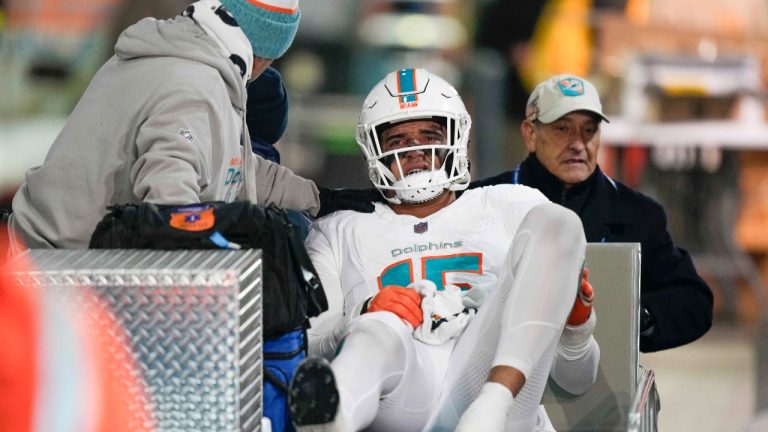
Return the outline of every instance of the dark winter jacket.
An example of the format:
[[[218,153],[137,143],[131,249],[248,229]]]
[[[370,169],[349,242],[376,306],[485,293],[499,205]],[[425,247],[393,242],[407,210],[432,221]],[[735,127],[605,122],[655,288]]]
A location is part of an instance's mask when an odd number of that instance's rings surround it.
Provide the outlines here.
[[[471,187],[508,183],[518,183],[539,189],[553,202],[560,204],[576,212],[581,219],[588,242],[639,242],[641,246],[641,302],[655,321],[653,330],[648,336],[641,336],[640,347],[641,352],[651,352],[680,346],[695,340],[707,332],[711,326],[712,320],[713,298],[711,290],[698,274],[688,253],[675,245],[667,229],[666,215],[661,205],[653,199],[610,178],[597,167],[594,173],[584,182],[566,190],[561,181],[542,166],[534,155],[529,155],[517,169],[472,183]]]

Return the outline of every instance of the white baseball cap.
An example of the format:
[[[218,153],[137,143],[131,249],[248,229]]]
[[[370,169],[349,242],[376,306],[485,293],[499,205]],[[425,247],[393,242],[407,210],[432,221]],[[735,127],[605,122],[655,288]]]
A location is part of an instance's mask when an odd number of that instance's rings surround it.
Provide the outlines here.
[[[543,123],[550,123],[571,112],[582,110],[592,112],[598,115],[608,123],[607,117],[603,113],[599,95],[594,85],[585,79],[569,74],[560,74],[538,84],[529,97],[526,108],[526,119],[531,121],[538,120]]]

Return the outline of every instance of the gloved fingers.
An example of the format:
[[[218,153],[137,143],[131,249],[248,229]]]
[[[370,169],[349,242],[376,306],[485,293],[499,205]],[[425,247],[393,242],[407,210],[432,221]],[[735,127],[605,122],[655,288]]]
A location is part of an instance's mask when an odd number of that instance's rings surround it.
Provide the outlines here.
[[[358,212],[371,213],[375,210],[375,206],[370,202],[363,202],[361,203]]]
[[[390,286],[381,290],[375,295],[370,304],[369,309],[370,311],[372,307],[379,307],[384,304],[395,302],[402,304],[403,306],[421,309],[421,296],[412,289],[394,286]]]
[[[423,314],[420,307],[417,309],[413,307],[413,305],[396,302],[390,304],[389,310],[397,315],[402,319],[406,321],[411,324],[413,328],[417,328],[423,321]]]
[[[331,189],[318,186],[320,207],[315,217],[321,217],[336,211],[343,210],[350,210],[358,212],[369,213],[373,212],[375,207],[371,201],[379,201],[381,197],[377,190],[373,189],[379,196],[377,197],[371,193],[371,189]]]
[[[422,297],[418,292],[410,288],[398,288],[399,295],[398,298],[404,304],[416,306],[420,309],[421,305]]]
[[[367,311],[371,312],[385,310],[394,313],[411,324],[415,329],[423,320],[423,314],[421,308],[421,297],[417,292],[412,289],[392,285],[383,288],[371,301]]]
[[[589,269],[585,265],[582,269],[582,278],[580,283],[579,290],[577,297],[584,303],[587,303],[591,305],[594,299],[594,291],[592,286],[588,280]]]
[[[374,202],[386,202],[386,200],[382,194],[378,189],[374,188],[368,188],[370,189],[365,189],[361,191],[367,197],[369,201]]]
[[[567,324],[573,326],[582,324],[588,320],[592,311],[592,309],[594,298],[594,291],[590,283],[585,280],[582,280],[579,291],[569,316],[567,320]]]
[[[595,294],[592,285],[586,280],[581,283],[580,288],[578,295],[578,298],[582,303],[591,305],[593,303]]]
[[[365,213],[372,213],[375,208],[371,202],[367,201],[363,201],[352,198],[345,198],[339,200],[337,210],[351,210],[356,212]]]

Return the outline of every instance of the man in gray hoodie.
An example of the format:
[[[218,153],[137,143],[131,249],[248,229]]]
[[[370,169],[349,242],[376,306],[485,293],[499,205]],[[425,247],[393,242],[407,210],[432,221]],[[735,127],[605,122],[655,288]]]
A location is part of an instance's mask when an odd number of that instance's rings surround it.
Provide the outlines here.
[[[92,233],[111,205],[125,203],[189,204],[204,201],[232,201],[238,199],[308,211],[316,217],[341,208],[372,212],[370,200],[379,195],[375,192],[322,189],[286,168],[253,155],[245,119],[247,82],[259,76],[275,59],[283,55],[294,39],[300,17],[298,0],[201,0],[189,6],[182,15],[170,20],[143,19],[123,32],[115,47],[115,54],[96,74],[49,151],[43,165],[29,170],[13,201],[13,212],[8,220],[10,236],[29,248],[86,248]]]

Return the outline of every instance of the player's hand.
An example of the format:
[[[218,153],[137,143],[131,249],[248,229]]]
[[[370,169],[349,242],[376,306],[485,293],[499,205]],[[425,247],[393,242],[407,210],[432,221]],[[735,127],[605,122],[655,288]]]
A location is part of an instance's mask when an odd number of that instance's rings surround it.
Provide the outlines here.
[[[568,318],[567,324],[573,326],[577,326],[585,323],[589,319],[592,309],[594,298],[594,291],[591,285],[587,280],[589,271],[586,267],[583,267],[581,282],[578,293],[575,300],[574,305]]]
[[[321,217],[333,212],[341,210],[350,210],[365,213],[370,213],[374,211],[374,202],[380,202],[385,200],[380,192],[375,188],[361,189],[331,189],[318,186],[320,207],[315,217]]]
[[[367,312],[384,311],[388,311],[393,313],[408,323],[415,329],[423,322],[423,315],[421,305],[422,298],[414,289],[393,285],[388,285],[382,289],[373,297],[368,306]]]

